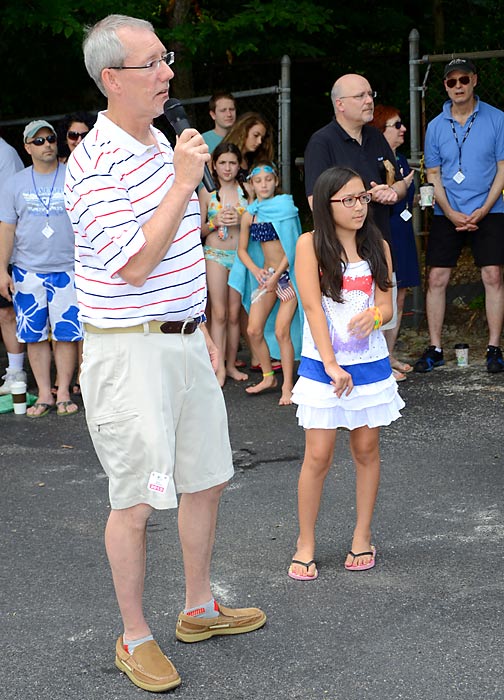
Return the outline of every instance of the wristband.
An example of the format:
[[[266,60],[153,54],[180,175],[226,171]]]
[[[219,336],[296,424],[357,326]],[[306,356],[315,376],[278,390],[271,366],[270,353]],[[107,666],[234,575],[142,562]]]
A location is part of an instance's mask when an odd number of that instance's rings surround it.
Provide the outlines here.
[[[383,322],[383,318],[382,313],[379,307],[375,306],[369,308],[373,312],[374,320],[373,330],[377,330],[382,326]]]

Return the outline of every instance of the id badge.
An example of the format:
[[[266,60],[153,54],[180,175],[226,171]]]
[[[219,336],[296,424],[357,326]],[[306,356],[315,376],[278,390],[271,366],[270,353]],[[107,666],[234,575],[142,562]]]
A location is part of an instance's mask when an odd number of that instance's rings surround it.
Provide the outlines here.
[[[465,179],[465,175],[459,170],[453,177],[453,179],[457,184],[461,184]]]
[[[405,222],[409,221],[412,217],[412,215],[409,209],[405,209],[401,212],[400,216]]]
[[[48,240],[54,233],[54,231],[49,224],[50,223],[46,223],[45,227],[42,229],[42,233]]]

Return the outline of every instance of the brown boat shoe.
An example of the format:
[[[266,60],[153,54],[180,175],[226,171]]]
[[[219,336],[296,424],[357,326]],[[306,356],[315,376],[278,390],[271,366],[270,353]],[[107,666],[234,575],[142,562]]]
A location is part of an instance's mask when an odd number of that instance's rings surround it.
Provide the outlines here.
[[[118,669],[127,675],[132,682],[141,689],[153,692],[162,692],[170,690],[180,685],[181,679],[172,662],[165,656],[156,642],[152,640],[143,643],[134,649],[133,653],[129,654],[123,647],[123,635],[117,639],[115,664]]]
[[[177,639],[188,643],[202,641],[216,635],[230,635],[246,633],[258,629],[266,623],[266,615],[261,609],[253,608],[233,609],[218,605],[219,615],[212,618],[197,617],[188,615],[181,612],[178,617],[176,632]]]

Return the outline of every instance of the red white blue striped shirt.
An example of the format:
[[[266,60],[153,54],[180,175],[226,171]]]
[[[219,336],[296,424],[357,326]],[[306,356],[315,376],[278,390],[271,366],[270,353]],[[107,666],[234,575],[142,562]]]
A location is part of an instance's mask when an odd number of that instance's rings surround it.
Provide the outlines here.
[[[203,315],[206,302],[205,262],[200,238],[201,222],[197,194],[192,197],[173,241],[166,255],[141,287],[130,285],[120,277],[120,271],[146,244],[141,225],[148,221],[174,181],[173,151],[165,136],[155,128],[150,127],[159,147],[142,144],[100,113],[95,126],[71,155],[67,167],[65,187],[66,208],[74,229],[76,244],[75,277],[81,320],[101,328],[126,327],[152,320],[170,321]]]

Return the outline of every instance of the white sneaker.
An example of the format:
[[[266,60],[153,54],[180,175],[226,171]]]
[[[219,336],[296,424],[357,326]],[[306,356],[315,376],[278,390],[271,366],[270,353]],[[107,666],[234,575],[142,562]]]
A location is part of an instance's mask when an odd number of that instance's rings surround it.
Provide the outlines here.
[[[12,382],[13,383],[18,381],[27,382],[27,376],[25,370],[14,371],[7,369],[6,374],[1,378],[5,380],[0,387],[0,395],[6,395],[11,393]]]

